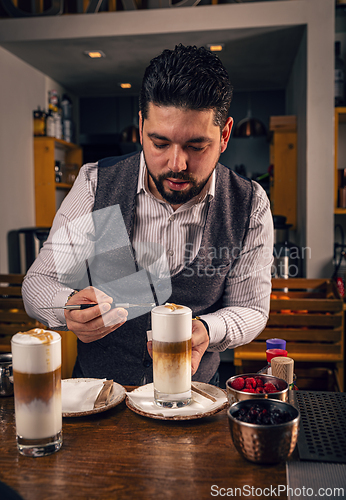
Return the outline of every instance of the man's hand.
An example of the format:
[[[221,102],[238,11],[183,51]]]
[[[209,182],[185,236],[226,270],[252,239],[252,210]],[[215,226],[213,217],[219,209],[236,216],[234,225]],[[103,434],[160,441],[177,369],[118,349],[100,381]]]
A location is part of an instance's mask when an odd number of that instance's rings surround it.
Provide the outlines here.
[[[207,331],[205,327],[201,321],[197,320],[193,320],[192,323],[192,360],[191,358],[192,376],[196,373],[203,355],[208,347],[209,343],[209,336]]]
[[[191,364],[192,376],[196,373],[203,355],[208,347],[209,343],[209,336],[205,327],[202,322],[197,320],[192,320],[192,353]],[[152,341],[147,341],[147,348],[150,355],[152,358]]]
[[[84,310],[65,310],[64,312],[68,329],[73,332],[82,342],[87,343],[101,339],[125,323],[128,314],[127,310],[121,308],[111,309],[112,298],[94,287],[89,287],[80,291],[69,299],[68,305],[78,304],[95,303],[95,306]]]

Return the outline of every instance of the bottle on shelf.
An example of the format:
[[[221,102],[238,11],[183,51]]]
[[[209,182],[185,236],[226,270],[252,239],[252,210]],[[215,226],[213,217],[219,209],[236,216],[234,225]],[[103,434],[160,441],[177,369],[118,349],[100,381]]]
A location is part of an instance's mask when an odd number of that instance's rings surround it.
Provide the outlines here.
[[[61,162],[57,160],[55,162],[55,182],[57,183],[61,183],[63,179],[62,180],[63,173],[61,169]]]
[[[55,90],[51,90],[49,91],[48,92],[48,98],[49,108],[50,106],[58,108],[59,106],[59,99],[58,92]]]
[[[59,96],[57,91],[53,89],[53,90],[48,91],[48,109],[54,121],[51,125],[51,132],[54,128],[54,133],[53,137],[57,139],[63,139],[62,115],[62,109],[61,111]]]
[[[46,115],[45,111],[41,110],[39,105],[36,111],[35,109],[33,112],[34,135],[35,136],[45,136],[46,132]]]
[[[58,139],[63,139],[62,126],[62,119],[61,110],[58,108],[55,109],[57,110],[53,112],[54,123],[55,127],[55,138]]]
[[[279,215],[273,215],[274,229],[274,253],[273,251],[274,259],[272,269],[272,278],[296,278],[302,276],[302,268],[303,264],[302,259],[302,252],[299,246],[294,243],[289,241],[289,230],[292,225],[286,223],[286,217]]]
[[[52,111],[50,108],[49,110],[46,117],[46,136],[49,137],[55,137],[55,122]]]
[[[341,45],[340,41],[336,41],[335,44],[335,106],[343,106],[345,103],[345,68],[343,59],[340,57],[341,49]]]
[[[73,142],[73,134],[72,111],[72,103],[70,98],[67,94],[63,94],[61,102],[62,116],[63,137],[66,142]]]

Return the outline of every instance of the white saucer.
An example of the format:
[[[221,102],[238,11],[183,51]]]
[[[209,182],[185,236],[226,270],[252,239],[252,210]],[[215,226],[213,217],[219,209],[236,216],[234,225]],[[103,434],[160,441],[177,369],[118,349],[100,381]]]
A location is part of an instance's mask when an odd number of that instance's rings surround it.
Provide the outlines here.
[[[212,401],[192,391],[192,403],[186,407],[178,408],[161,408],[156,405],[154,401],[154,393],[153,384],[149,384],[139,387],[133,391],[126,393],[126,404],[129,409],[140,415],[151,418],[165,420],[188,420],[201,418],[212,415],[220,411],[224,408],[228,406],[228,399],[225,391],[215,386],[199,382],[194,382],[195,386],[205,392],[214,397],[217,401]]]
[[[113,382],[113,391],[110,400],[108,404],[95,409],[95,408],[89,410],[73,411],[63,411],[62,416],[65,417],[77,417],[90,415],[100,413],[108,410],[118,405],[124,400],[126,396],[126,392],[125,388],[121,385],[117,383]],[[62,398],[63,396],[64,390],[68,389],[70,385],[74,385],[80,383],[95,382],[99,380],[102,381],[101,379],[88,378],[76,378],[72,379],[62,379]]]

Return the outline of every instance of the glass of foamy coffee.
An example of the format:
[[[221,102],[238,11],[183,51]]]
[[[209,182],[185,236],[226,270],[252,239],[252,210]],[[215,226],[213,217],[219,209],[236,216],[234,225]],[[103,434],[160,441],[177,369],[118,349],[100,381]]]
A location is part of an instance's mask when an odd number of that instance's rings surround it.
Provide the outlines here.
[[[191,402],[191,346],[192,324],[192,312],[190,308],[173,304],[166,304],[154,308],[151,313],[152,327],[152,346],[153,368],[154,396],[155,403],[160,407],[174,408],[186,406]]]
[[[56,332],[37,328],[26,332],[20,332],[14,335],[11,340],[14,388],[15,416],[18,451],[24,455],[34,457],[44,456],[58,451],[62,444],[62,413],[61,390],[61,336]]]

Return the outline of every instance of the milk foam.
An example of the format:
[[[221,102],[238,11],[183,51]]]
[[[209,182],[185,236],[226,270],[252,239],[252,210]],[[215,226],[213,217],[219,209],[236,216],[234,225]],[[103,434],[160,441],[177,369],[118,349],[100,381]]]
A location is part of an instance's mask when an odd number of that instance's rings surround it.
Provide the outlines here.
[[[20,332],[14,335],[11,340],[12,359],[13,370],[24,373],[32,373],[36,374],[54,371],[61,366],[61,337],[57,332],[46,330],[36,328],[27,332]]]
[[[12,341],[19,344],[32,345],[40,345],[44,343],[53,343],[59,340],[61,336],[57,332],[38,328],[36,328],[25,332],[19,332],[12,337]]]
[[[152,339],[164,342],[178,342],[190,339],[192,334],[192,313],[191,309],[185,306],[176,306],[172,304],[166,304],[154,308],[151,313],[152,327]]]

